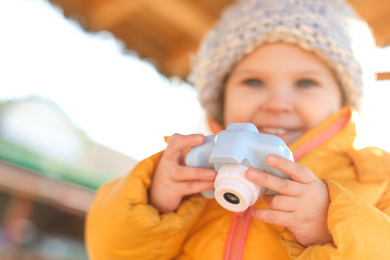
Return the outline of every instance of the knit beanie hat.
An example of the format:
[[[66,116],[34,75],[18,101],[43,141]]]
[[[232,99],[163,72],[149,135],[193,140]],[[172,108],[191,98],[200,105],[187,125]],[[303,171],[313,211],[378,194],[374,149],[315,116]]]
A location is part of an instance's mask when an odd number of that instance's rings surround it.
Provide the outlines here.
[[[353,48],[353,23],[363,25],[369,33],[368,27],[357,15],[349,5],[342,0],[237,0],[237,2],[223,12],[221,19],[202,41],[197,55],[192,58],[192,69],[187,80],[198,89],[200,102],[210,117],[222,125],[223,87],[225,79],[237,63],[260,46],[266,43],[283,42],[295,44],[306,50],[314,53],[328,65],[333,72],[341,88],[346,105],[359,109],[361,99],[363,92],[363,76],[361,66],[358,60],[358,56]],[[368,34],[372,41],[372,34]]]

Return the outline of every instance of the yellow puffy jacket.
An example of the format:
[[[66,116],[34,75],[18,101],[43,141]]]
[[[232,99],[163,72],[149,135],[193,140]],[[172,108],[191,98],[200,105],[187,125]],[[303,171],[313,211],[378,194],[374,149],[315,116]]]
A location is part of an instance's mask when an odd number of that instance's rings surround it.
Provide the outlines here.
[[[254,219],[249,221],[246,213],[240,214],[229,212],[218,205],[214,199],[206,199],[199,195],[194,195],[186,198],[175,212],[161,214],[148,203],[148,191],[151,181],[151,177],[162,153],[157,154],[139,163],[129,175],[111,182],[101,187],[87,216],[86,227],[86,245],[91,260],[165,259],[224,259],[228,243],[231,251],[228,255],[232,259],[241,259],[236,254],[238,248],[242,245],[243,259],[363,259],[390,259],[390,155],[379,148],[367,148],[356,150],[353,146],[356,132],[351,110],[346,107],[319,126],[306,134],[290,146],[298,163],[310,169],[327,184],[331,201],[328,212],[328,227],[335,243],[304,247],[295,240],[293,234],[283,227],[267,224]],[[255,208],[268,208],[261,198],[255,203]],[[244,227],[248,228],[246,239],[241,236]],[[340,123],[346,118],[346,122]]]

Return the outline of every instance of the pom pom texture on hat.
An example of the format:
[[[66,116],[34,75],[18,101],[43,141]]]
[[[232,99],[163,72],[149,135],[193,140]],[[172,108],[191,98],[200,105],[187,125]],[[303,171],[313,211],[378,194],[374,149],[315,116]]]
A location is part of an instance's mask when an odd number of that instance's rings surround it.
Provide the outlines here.
[[[214,29],[209,32],[202,42],[198,52],[193,60],[191,73],[187,79],[198,89],[200,102],[207,112],[213,119],[222,124],[223,83],[226,77],[236,64],[262,44],[276,42],[283,42],[295,44],[306,50],[313,52],[329,66],[334,73],[341,87],[346,104],[359,109],[363,89],[362,72],[361,67],[353,53],[351,45],[353,40],[350,34],[350,21],[361,21],[350,6],[341,0],[238,0],[234,5],[225,10],[219,22]]]

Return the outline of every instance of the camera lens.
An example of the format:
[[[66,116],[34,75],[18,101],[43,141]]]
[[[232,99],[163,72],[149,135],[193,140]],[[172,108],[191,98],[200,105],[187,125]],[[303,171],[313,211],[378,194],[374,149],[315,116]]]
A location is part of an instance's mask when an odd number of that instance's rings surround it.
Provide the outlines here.
[[[232,193],[228,193],[228,192],[223,195],[225,200],[230,203],[233,204],[238,204],[240,203],[240,199],[234,194]]]

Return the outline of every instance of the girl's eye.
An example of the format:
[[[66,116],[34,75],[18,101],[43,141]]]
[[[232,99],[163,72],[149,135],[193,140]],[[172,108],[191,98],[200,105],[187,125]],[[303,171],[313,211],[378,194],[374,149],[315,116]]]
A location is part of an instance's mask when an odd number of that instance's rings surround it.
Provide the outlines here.
[[[297,82],[297,86],[301,87],[306,88],[312,87],[317,85],[316,82],[315,82],[312,80],[306,79],[302,79],[304,80],[300,80]]]
[[[258,87],[263,85],[263,82],[261,80],[257,79],[248,79],[244,81],[245,85],[253,87]]]

